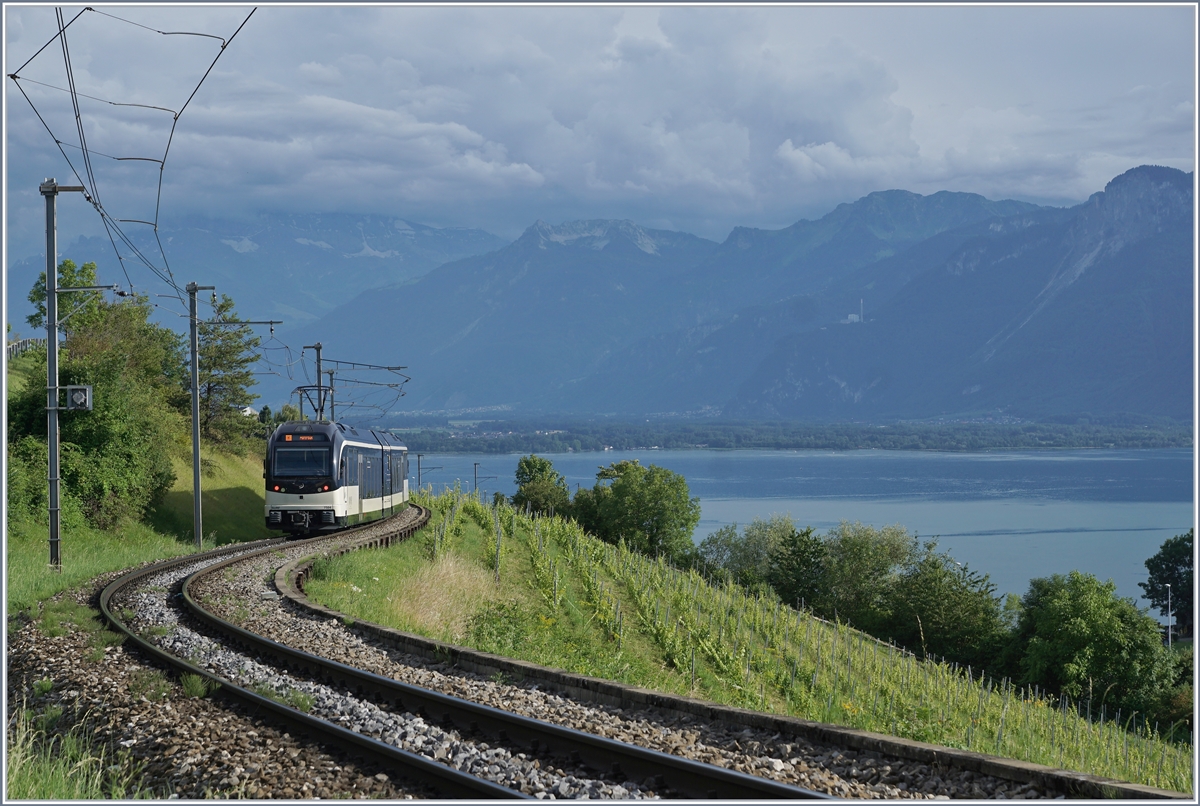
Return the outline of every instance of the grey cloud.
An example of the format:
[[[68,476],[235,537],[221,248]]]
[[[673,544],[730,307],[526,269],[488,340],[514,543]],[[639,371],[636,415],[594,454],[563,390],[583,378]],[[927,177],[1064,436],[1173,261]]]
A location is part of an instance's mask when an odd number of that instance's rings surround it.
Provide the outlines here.
[[[783,226],[874,190],[899,186],[922,193],[948,189],[1045,201],[1083,199],[1115,174],[1143,161],[1191,169],[1194,124],[1191,38],[1163,23],[1191,16],[1151,9],[889,8],[263,7],[256,12],[180,120],[164,179],[165,214],[342,209],[390,214],[435,224],[477,226],[512,237],[535,219],[623,217],[721,239],[734,225]],[[79,88],[102,97],[171,106],[180,104],[214,54],[214,40],[160,37],[91,13],[70,30]],[[9,81],[8,100],[10,238],[28,249],[38,244],[36,180],[66,173],[60,156]],[[170,119],[95,103],[85,109],[90,145],[112,155],[159,155]],[[229,34],[248,8],[143,6],[111,11],[156,27]],[[97,163],[106,202],[144,214],[153,197],[153,168]],[[7,8],[9,70],[52,35],[54,14],[49,7]],[[69,109],[61,93],[29,87],[62,139],[74,131]],[[62,80],[61,59],[40,59],[22,74],[58,85]]]

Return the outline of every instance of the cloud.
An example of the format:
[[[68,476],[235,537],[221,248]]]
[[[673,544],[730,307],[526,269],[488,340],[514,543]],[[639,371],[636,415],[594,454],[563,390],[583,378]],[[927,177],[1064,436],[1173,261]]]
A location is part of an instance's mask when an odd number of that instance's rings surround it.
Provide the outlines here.
[[[649,226],[679,228],[720,239],[735,225],[781,227],[872,191],[896,186],[924,193],[947,189],[1038,200],[1082,200],[1116,174],[1144,161],[1191,169],[1194,128],[1193,44],[1188,9],[511,7],[263,6],[227,48],[177,124],[164,176],[163,214],[247,215],[259,210],[377,212],[441,225],[478,226],[512,237],[535,219],[633,218]],[[99,98],[180,108],[221,45],[205,37],[164,37],[88,11],[69,29],[76,84]],[[67,165],[11,80],[8,84],[9,236],[22,255],[39,244],[37,180],[70,175]],[[111,156],[162,156],[172,121],[167,113],[90,101],[81,104],[90,147]],[[101,159],[94,162],[104,202],[120,217],[149,218],[157,199],[157,165]],[[230,35],[248,11],[237,7],[137,6],[113,12],[154,28]],[[54,34],[52,9],[8,6],[5,68],[10,72]],[[22,85],[59,138],[72,143],[75,123],[67,94],[29,83]],[[47,49],[21,76],[61,86],[63,64]]]

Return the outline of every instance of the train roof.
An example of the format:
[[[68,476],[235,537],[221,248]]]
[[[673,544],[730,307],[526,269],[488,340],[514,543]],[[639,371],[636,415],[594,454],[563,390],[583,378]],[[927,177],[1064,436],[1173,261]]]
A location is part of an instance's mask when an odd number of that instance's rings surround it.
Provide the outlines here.
[[[279,425],[272,435],[272,441],[286,434],[322,434],[331,441],[336,434],[342,434],[343,438],[380,443],[392,447],[406,449],[405,444],[395,436],[383,431],[374,431],[367,429],[358,429],[352,425],[344,423],[327,421],[289,421]]]

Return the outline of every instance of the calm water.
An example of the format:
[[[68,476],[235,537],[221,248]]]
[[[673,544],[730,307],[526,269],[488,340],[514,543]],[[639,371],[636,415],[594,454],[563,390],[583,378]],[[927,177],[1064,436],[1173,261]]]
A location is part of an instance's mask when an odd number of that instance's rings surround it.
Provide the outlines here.
[[[973,568],[989,574],[1001,592],[1025,593],[1030,578],[1077,569],[1117,583],[1119,593],[1144,603],[1137,583],[1146,579],[1144,563],[1168,537],[1185,532],[1192,525],[1194,504],[1193,452],[1189,449],[1133,451],[988,452],[972,454],[882,451],[620,451],[548,456],[571,485],[592,486],[599,465],[630,458],[666,467],[687,477],[692,494],[701,498],[702,518],[695,534],[696,541],[723,525],[786,512],[801,526],[811,525],[823,532],[845,519],[875,525],[900,524],[923,538],[937,537],[940,547]],[[422,460],[423,482],[438,489],[459,479],[470,490],[477,462],[481,491],[514,493],[513,477],[519,456],[426,455]]]

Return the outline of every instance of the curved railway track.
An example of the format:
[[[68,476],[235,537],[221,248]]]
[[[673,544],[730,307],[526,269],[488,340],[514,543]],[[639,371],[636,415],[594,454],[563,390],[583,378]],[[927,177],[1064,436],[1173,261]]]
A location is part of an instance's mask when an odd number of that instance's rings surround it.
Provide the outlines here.
[[[520,687],[449,668],[448,654],[428,661],[407,654],[370,624],[352,629],[309,605],[304,609],[279,593],[298,598],[286,576],[316,556],[402,540],[422,526],[429,514],[414,506],[404,522],[384,522],[306,541],[263,540],[169,561],[125,574],[105,588],[99,599],[105,616],[146,654],[185,673],[201,675],[221,685],[223,694],[303,735],[414,782],[413,792],[472,799],[515,797],[798,799],[828,797],[814,788],[842,797],[1040,797],[1083,796],[1172,797],[1175,793],[1041,768],[991,759],[1001,777],[983,774],[977,758],[958,759],[941,747],[932,761],[857,744],[820,748],[798,738],[694,721],[586,705],[528,685]],[[551,708],[528,702],[541,697],[567,702]]]
[[[578,795],[620,797],[659,796],[737,799],[796,799],[829,797],[816,792],[544,722],[408,684],[289,647],[245,629],[215,614],[193,595],[193,586],[265,557],[274,565],[288,557],[383,544],[404,538],[424,524],[427,512],[397,531],[380,534],[379,526],[287,544],[273,540],[160,563],[122,576],[102,591],[100,604],[104,615],[151,656],[182,671],[210,679],[226,692],[297,730],[386,765],[401,775],[449,797],[489,798]],[[411,733],[433,729],[451,737],[455,755],[431,757],[399,747]],[[368,711],[373,717],[371,733],[337,723],[347,710]],[[588,770],[591,776],[544,774],[557,764]],[[164,607],[174,598],[182,609],[173,622]],[[240,655],[229,650],[232,643],[245,648]],[[190,626],[193,619],[205,634]],[[214,637],[225,646],[216,650]]]

